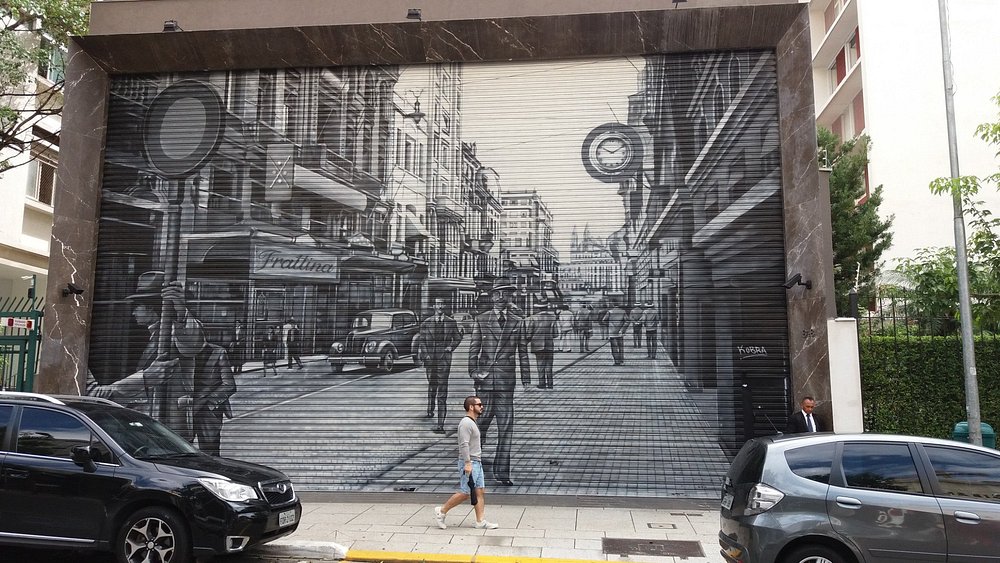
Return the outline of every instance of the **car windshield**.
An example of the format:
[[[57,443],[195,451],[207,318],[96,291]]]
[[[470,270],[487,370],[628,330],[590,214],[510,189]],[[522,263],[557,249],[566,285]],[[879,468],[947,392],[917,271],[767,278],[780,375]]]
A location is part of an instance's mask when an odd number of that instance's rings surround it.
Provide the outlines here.
[[[389,330],[392,325],[392,318],[391,314],[383,313],[370,313],[357,316],[353,325],[356,330]]]
[[[107,409],[89,413],[92,420],[97,424],[130,455],[138,459],[198,454],[198,449],[161,423],[139,412],[128,409]]]

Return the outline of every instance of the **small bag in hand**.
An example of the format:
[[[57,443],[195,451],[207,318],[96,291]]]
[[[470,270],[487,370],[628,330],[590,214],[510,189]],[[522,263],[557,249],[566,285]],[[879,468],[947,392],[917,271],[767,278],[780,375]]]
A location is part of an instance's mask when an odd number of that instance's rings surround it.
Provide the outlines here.
[[[468,475],[468,484],[470,491],[470,503],[474,506],[478,503],[477,492],[475,485],[475,481],[471,472]]]

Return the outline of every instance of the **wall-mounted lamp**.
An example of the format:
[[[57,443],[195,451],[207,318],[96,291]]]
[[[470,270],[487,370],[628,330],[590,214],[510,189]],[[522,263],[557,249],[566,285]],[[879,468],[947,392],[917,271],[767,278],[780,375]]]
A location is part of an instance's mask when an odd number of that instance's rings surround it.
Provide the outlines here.
[[[82,295],[85,290],[81,288],[71,282],[66,284],[66,287],[62,289],[62,296],[77,295]]]
[[[419,124],[420,120],[424,118],[426,114],[420,111],[420,105],[419,100],[415,100],[413,107],[413,112],[408,113],[403,115],[404,118],[409,118],[414,120],[415,124]]]
[[[178,24],[177,20],[165,20],[164,22],[162,32],[169,32],[184,31]]]
[[[806,289],[812,289],[812,283],[810,279],[803,282],[801,273],[796,273],[787,280],[782,286],[786,289],[791,289],[797,285],[801,285],[806,287]]]
[[[407,12],[406,18],[410,20],[414,20],[421,21],[422,17],[421,9],[416,9],[410,8]]]

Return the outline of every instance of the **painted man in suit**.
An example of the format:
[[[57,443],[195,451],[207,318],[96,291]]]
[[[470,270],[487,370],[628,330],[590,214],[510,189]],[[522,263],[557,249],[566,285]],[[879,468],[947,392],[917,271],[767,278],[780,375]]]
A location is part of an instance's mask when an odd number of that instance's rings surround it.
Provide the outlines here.
[[[786,429],[786,433],[794,433],[821,432],[825,431],[824,425],[812,415],[815,407],[815,401],[813,397],[809,396],[804,396],[800,404],[800,410],[789,417]]]
[[[608,326],[609,330],[608,337],[615,366],[624,365],[624,355],[623,346],[625,334],[630,323],[630,318],[628,312],[621,307],[620,303],[616,300],[607,312]]]
[[[524,321],[510,310],[510,300],[514,287],[499,277],[491,290],[492,309],[476,317],[473,326],[469,354],[469,374],[474,378],[476,393],[484,404],[484,411],[476,421],[481,431],[485,436],[493,419],[497,421],[497,443],[492,469],[494,478],[502,484],[509,486],[513,485],[510,475],[511,438],[514,421],[514,393],[516,385],[516,362],[520,364],[522,384],[527,387],[531,380]]]
[[[553,359],[555,347],[555,340],[558,335],[557,320],[555,315],[549,308],[549,303],[544,297],[535,304],[539,311],[527,319],[527,338],[531,352],[535,355],[538,375],[538,382],[537,387],[543,389],[553,389]]]
[[[427,418],[434,418],[435,407],[437,411],[437,423],[432,432],[443,434],[448,392],[448,384],[453,352],[463,338],[455,319],[444,314],[445,308],[444,298],[436,298],[433,305],[434,313],[421,323],[419,335],[419,351],[428,382]]]
[[[658,315],[655,307],[652,301],[647,301],[644,306],[641,318],[641,323],[645,333],[647,352],[647,358],[652,359],[656,359],[658,341],[657,336]]]
[[[224,416],[232,416],[229,398],[236,392],[236,384],[225,348],[206,342],[202,325],[187,309],[182,284],[176,281],[166,282],[162,271],[151,271],[139,275],[136,292],[125,299],[132,305],[132,313],[137,323],[148,328],[150,339],[139,359],[136,372],[118,381],[102,385],[91,385],[87,394],[123,401],[129,406],[143,411],[163,423],[193,444],[196,438],[199,449],[211,455],[220,456],[220,437]],[[163,311],[171,322],[161,343]]]

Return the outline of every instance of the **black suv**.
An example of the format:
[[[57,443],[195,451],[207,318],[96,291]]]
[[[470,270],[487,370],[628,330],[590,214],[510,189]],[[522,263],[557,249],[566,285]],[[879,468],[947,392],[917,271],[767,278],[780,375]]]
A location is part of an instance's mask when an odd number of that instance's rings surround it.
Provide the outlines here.
[[[194,558],[234,552],[292,533],[297,528],[302,508],[288,478],[277,470],[245,462],[208,456],[153,418],[104,399],[0,392],[0,545],[13,545],[112,551],[119,562],[160,561],[164,563],[186,563]]]

